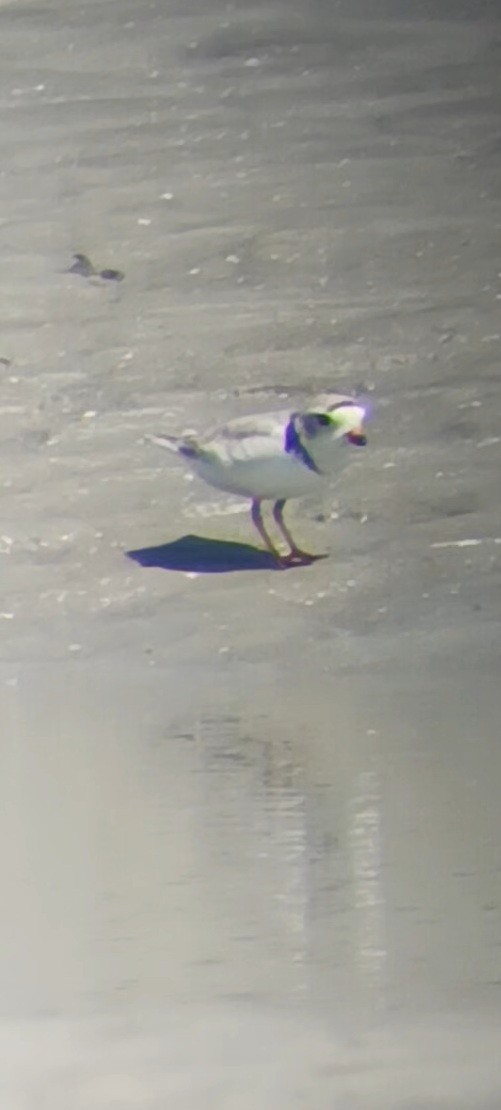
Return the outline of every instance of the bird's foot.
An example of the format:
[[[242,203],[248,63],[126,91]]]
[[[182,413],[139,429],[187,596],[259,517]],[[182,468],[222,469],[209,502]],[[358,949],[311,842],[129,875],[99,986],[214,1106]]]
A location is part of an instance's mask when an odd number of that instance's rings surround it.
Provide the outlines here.
[[[328,556],[325,554],[315,554],[307,552],[295,547],[290,552],[285,555],[280,555],[278,558],[279,565],[284,569],[301,566],[309,565]]]

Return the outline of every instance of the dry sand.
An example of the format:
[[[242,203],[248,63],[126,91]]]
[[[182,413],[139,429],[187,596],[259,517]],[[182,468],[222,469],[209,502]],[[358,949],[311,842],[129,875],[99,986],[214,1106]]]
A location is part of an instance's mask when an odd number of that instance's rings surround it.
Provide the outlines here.
[[[501,458],[499,362],[501,323],[499,156],[501,21],[495,0],[224,3],[217,0],[5,0],[0,6],[0,214],[1,530],[2,913],[0,920],[0,1090],[2,1110],[34,1110],[374,1108],[378,1110],[497,1110],[501,1102],[500,664]],[[309,567],[279,573],[254,551],[251,525],[240,503],[187,480],[182,468],[143,442],[145,432],[191,427],[301,399],[322,389],[359,391],[372,401],[370,444],[323,499],[290,507],[297,534],[330,557]],[[119,282],[67,273],[76,251],[126,276]]]

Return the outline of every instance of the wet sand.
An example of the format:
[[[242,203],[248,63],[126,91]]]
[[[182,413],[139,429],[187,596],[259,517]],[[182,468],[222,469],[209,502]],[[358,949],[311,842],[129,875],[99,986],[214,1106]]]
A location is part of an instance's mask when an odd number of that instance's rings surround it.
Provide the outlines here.
[[[0,715],[2,722],[3,909],[0,928],[0,1091],[7,1110],[204,1107],[495,1108],[499,1107],[500,941],[500,406],[499,143],[501,22],[495,4],[337,3],[103,2],[34,4],[1,4],[1,339],[0,451],[2,464]],[[321,500],[291,504],[290,518],[300,539],[329,558],[280,573],[258,554],[245,505],[188,479],[181,467],[143,441],[149,431],[182,429],[291,403],[325,389],[358,391],[371,402],[370,442]],[[68,272],[76,251],[88,255],[97,270],[123,271],[121,282]]]

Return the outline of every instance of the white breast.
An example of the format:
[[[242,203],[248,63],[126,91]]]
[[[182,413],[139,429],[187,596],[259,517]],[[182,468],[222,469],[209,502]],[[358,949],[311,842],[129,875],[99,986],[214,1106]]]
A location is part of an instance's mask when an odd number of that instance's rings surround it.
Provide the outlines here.
[[[311,470],[293,456],[284,454],[276,458],[234,459],[228,461],[195,459],[191,467],[195,473],[211,485],[222,490],[249,498],[276,499],[284,499],[300,497],[318,490],[322,483],[322,477]]]

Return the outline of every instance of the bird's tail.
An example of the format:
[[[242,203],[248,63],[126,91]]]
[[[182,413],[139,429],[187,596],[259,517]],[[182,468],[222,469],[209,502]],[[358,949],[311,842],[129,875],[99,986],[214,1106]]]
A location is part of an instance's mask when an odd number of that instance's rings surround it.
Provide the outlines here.
[[[163,433],[159,434],[148,434],[145,438],[147,441],[188,458],[196,457],[198,453],[198,448],[196,442],[188,437],[182,437],[169,435]]]

